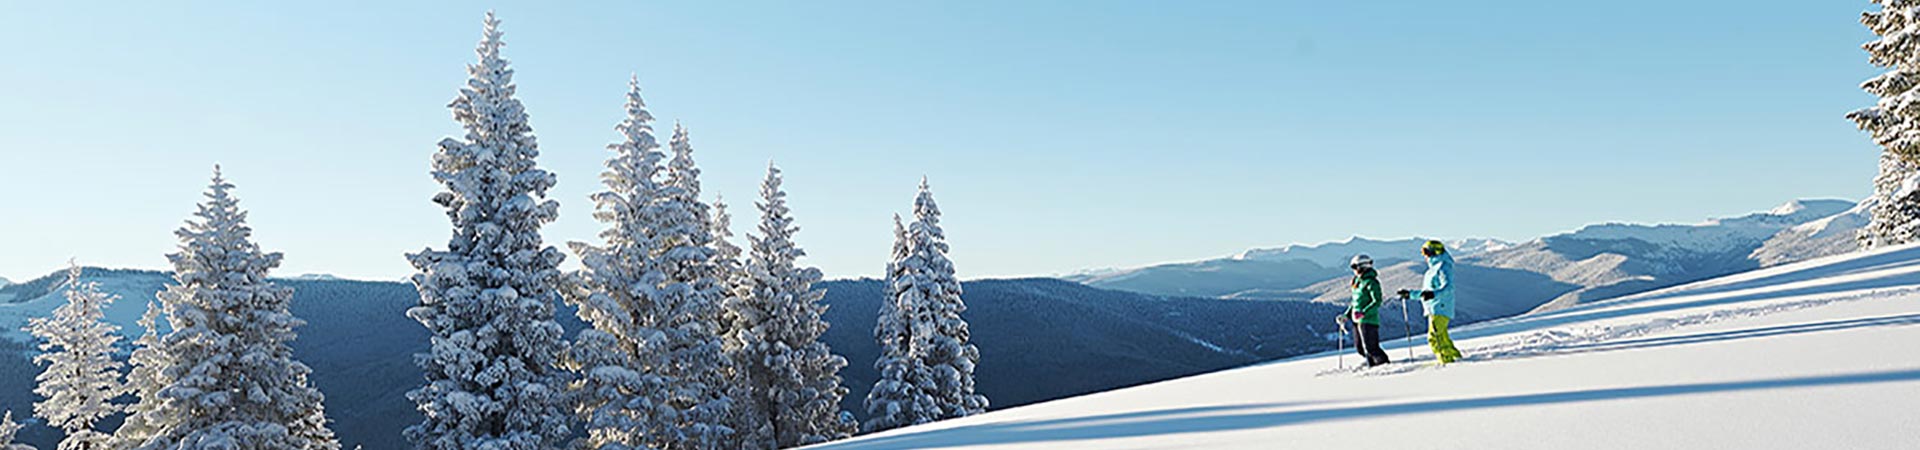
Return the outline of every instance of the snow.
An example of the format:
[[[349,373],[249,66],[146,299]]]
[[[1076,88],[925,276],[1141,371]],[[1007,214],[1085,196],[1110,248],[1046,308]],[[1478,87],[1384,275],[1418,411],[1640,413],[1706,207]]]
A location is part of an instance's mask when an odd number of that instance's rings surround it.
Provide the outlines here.
[[[846,450],[925,448],[953,449],[1336,448],[1363,442],[1375,448],[1575,449],[1656,448],[1911,448],[1920,437],[1920,408],[1920,362],[1891,344],[1920,341],[1920,244],[1779,266],[1552,312],[1486,322],[1457,329],[1453,335],[1468,358],[1463,362],[1435,368],[1422,348],[1414,361],[1371,370],[1335,371],[1338,356],[1332,352],[895,430],[810,448]],[[1394,341],[1387,350],[1396,358],[1406,358],[1406,341]]]

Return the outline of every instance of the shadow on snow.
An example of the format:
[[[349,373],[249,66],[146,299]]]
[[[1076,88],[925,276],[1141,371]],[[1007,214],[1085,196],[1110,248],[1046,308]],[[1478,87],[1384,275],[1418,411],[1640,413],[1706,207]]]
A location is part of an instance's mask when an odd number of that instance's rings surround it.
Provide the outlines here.
[[[1271,409],[1307,406],[1300,404],[1254,404],[1149,411],[1066,419],[972,425],[819,447],[843,450],[929,448],[1083,440],[1263,429],[1334,421],[1491,408],[1518,407],[1744,391],[1824,387],[1920,381],[1920,369],[1741,381],[1580,390],[1462,399],[1436,400],[1393,404],[1266,411]]]

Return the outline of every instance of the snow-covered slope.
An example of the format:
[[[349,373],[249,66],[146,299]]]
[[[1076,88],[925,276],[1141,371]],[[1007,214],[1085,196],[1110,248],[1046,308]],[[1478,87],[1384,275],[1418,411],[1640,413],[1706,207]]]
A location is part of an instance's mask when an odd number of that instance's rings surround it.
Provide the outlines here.
[[[155,299],[155,294],[172,278],[162,272],[105,269],[88,267],[83,269],[82,280],[99,282],[103,292],[119,297],[104,310],[109,322],[122,325],[119,331],[129,341],[145,331],[134,325],[145,310],[149,300]],[[65,303],[64,293],[65,273],[61,271],[31,281],[0,287],[0,338],[26,342],[32,338],[23,330],[28,318],[49,316],[52,310]]]
[[[1751,254],[1751,258],[1759,262],[1763,267],[1767,267],[1809,259],[1846,253],[1859,250],[1857,236],[1860,230],[1866,226],[1873,200],[1869,198],[1850,209],[1835,215],[1792,227],[1772,237]]]
[[[1356,358],[1332,352],[1040,404],[866,436],[812,448],[846,450],[939,448],[943,449],[1350,448],[1597,449],[1640,448],[1800,448],[1909,449],[1920,440],[1920,361],[1904,348],[1920,339],[1920,246],[1906,246],[1796,263],[1560,310],[1486,322],[1455,331],[1466,361],[1436,368],[1422,350],[1413,360],[1369,370],[1335,370],[1342,359],[1350,366]],[[1407,358],[1409,348],[1395,340],[1387,350],[1397,360]]]

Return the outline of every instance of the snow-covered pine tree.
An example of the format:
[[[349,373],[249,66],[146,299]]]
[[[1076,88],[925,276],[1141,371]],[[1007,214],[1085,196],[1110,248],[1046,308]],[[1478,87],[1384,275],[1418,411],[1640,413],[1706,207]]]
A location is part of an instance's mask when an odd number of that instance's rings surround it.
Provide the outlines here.
[[[567,299],[577,306],[578,316],[592,327],[580,332],[564,364],[581,376],[570,388],[576,414],[586,426],[585,435],[575,442],[574,448],[616,450],[652,448],[654,444],[681,433],[676,423],[680,414],[671,403],[669,363],[663,350],[667,334],[655,327],[669,313],[658,300],[658,288],[666,274],[653,264],[659,249],[653,231],[663,187],[657,180],[663,158],[636,77],[631,81],[625,106],[626,118],[615,128],[624,139],[607,147],[613,152],[601,177],[607,190],[591,195],[596,205],[595,218],[606,225],[600,247],[575,241],[568,245],[581,257],[583,268],[577,276],[578,284]]]
[[[842,422],[838,404],[847,392],[837,372],[847,364],[845,358],[833,354],[821,338],[829,326],[821,317],[827,306],[819,303],[825,292],[812,286],[822,278],[819,269],[798,266],[797,260],[806,254],[792,241],[797,229],[788,207],[779,169],[769,165],[757,206],[761,214],[757,236],[749,235],[751,250],[746,263],[747,280],[736,310],[740,318],[739,340],[744,344],[738,359],[749,379],[753,408],[763,414],[777,448],[788,448],[845,438],[853,432],[853,424]]]
[[[1861,84],[1861,89],[1880,98],[1875,105],[1849,113],[1847,117],[1869,132],[1883,149],[1879,173],[1875,179],[1874,205],[1870,210],[1869,224],[1862,230],[1861,239],[1863,247],[1869,248],[1913,242],[1920,227],[1920,91],[1920,41],[1911,38],[1920,32],[1920,16],[1913,12],[1920,7],[1920,0],[1872,0],[1882,9],[1864,13],[1860,22],[1880,38],[1862,45],[1871,63],[1889,70]]]
[[[81,281],[82,267],[73,263],[68,272],[65,295],[67,303],[55,309],[51,317],[30,319],[26,330],[43,341],[39,346],[43,353],[32,358],[36,364],[46,364],[45,370],[36,378],[37,386],[33,391],[46,400],[34,403],[35,414],[66,434],[56,448],[63,450],[94,450],[106,448],[111,436],[92,429],[94,422],[120,411],[121,407],[111,402],[121,394],[120,370],[124,364],[114,359],[115,345],[119,340],[118,327],[104,321],[104,309],[117,298],[101,291],[97,282]]]
[[[987,397],[975,393],[974,370],[979,360],[977,348],[971,344],[968,326],[962,315],[966,308],[961,296],[962,291],[952,263],[947,256],[949,246],[939,223],[941,215],[927,182],[923,179],[914,205],[914,220],[907,229],[909,254],[905,261],[899,294],[901,304],[921,304],[921,318],[916,330],[913,346],[929,371],[926,384],[939,409],[935,421],[983,413],[988,405]]]
[[[161,345],[160,325],[164,308],[156,299],[150,299],[147,308],[138,322],[145,332],[133,342],[134,348],[129,359],[130,368],[124,385],[125,393],[131,394],[135,400],[125,408],[128,416],[114,433],[111,448],[118,450],[131,449],[145,442],[159,431],[152,415],[161,406],[160,391],[168,382],[162,377],[162,372],[168,364],[165,352]]]
[[[875,328],[875,336],[882,352],[873,365],[880,375],[863,402],[869,416],[862,426],[864,431],[873,432],[930,422],[937,416],[938,412],[934,399],[924,388],[928,370],[914,348],[914,336],[917,329],[925,329],[916,322],[922,316],[922,304],[901,304],[901,287],[906,276],[907,260],[911,254],[907,231],[898,214],[893,217],[894,241],[890,259],[884,274],[882,299]]]
[[[570,435],[563,396],[568,374],[557,365],[565,346],[562,329],[554,319],[563,252],[542,242],[539,228],[557,217],[558,203],[544,197],[556,178],[536,165],[537,145],[522,104],[517,100],[509,62],[502,57],[500,23],[490,11],[486,16],[484,34],[477,47],[478,62],[468,66],[469,78],[450,105],[455,120],[465,128],[465,138],[443,138],[433,159],[432,177],[446,188],[432,199],[445,208],[454,229],[446,250],[427,249],[407,257],[419,272],[412,277],[421,301],[406,314],[424,325],[432,335],[430,351],[416,356],[427,383],[407,394],[426,418],[403,433],[417,449],[446,450],[485,449],[524,450],[557,448]]]
[[[708,206],[700,200],[699,170],[694,161],[690,137],[685,128],[677,124],[668,145],[674,154],[668,164],[656,221],[652,225],[659,246],[653,263],[664,275],[657,300],[668,314],[656,327],[664,333],[661,350],[672,364],[665,371],[675,392],[671,405],[681,412],[676,427],[681,430],[656,446],[664,448],[759,448],[756,430],[741,428],[757,423],[751,410],[739,407],[737,400],[746,397],[745,386],[725,349],[722,307],[730,301],[720,266],[716,261]]]
[[[263,252],[251,239],[251,230],[229,184],[216,168],[207,198],[187,224],[175,232],[181,241],[179,251],[168,255],[175,279],[158,297],[167,306],[170,332],[160,340],[168,364],[161,372],[167,383],[158,393],[160,405],[146,419],[158,432],[136,447],[145,450],[247,448],[251,449],[334,450],[341,448],[326,423],[321,393],[308,385],[309,368],[294,359],[289,344],[296,336],[294,329],[305,323],[288,312],[292,291],[267,280],[268,272],[279,265],[283,255]]]
[[[28,445],[13,442],[18,432],[24,426],[13,421],[11,411],[7,411],[0,415],[0,450],[37,450],[33,447]]]

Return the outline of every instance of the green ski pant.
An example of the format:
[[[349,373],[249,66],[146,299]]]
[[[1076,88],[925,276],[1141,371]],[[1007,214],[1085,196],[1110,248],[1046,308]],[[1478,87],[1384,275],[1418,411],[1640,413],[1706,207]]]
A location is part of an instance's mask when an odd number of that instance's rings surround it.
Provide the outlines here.
[[[1446,316],[1434,315],[1429,317],[1428,341],[1433,352],[1441,363],[1450,363],[1462,358],[1462,354],[1456,349],[1448,333],[1448,329],[1450,318]]]

